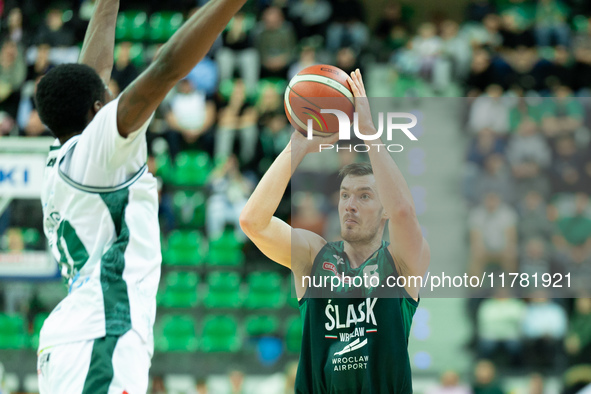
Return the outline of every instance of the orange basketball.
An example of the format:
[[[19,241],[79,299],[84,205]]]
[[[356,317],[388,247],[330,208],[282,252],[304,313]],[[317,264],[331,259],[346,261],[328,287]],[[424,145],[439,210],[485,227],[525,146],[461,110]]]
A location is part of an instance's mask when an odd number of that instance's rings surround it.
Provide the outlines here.
[[[354,110],[354,96],[347,81],[348,75],[342,69],[329,65],[315,65],[306,68],[293,77],[285,91],[284,107],[288,118],[293,127],[307,136],[308,121],[311,120],[314,135],[327,136],[339,131],[337,115],[327,113],[321,113],[321,109],[333,109],[345,112],[352,123]]]

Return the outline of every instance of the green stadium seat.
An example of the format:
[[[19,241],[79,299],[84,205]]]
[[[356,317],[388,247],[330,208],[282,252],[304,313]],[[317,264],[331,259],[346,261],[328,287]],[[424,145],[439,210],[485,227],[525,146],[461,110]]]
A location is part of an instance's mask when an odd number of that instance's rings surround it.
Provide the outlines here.
[[[293,353],[300,353],[303,329],[302,322],[300,316],[294,316],[287,321],[287,326],[285,338],[286,347],[288,352]]]
[[[163,265],[184,266],[196,266],[201,265],[206,254],[205,251],[206,247],[202,235],[196,230],[173,230],[164,245],[163,252]]]
[[[156,156],[155,159],[156,172],[156,176],[160,177],[165,184],[171,182],[173,175],[173,166],[172,161],[168,153],[164,153]]]
[[[287,295],[287,305],[293,308],[299,308],[299,303],[297,297],[296,298],[294,293],[293,297],[291,293]]]
[[[145,12],[141,11],[123,11],[118,14],[116,29],[116,41],[143,41],[147,33],[147,16]]]
[[[280,274],[276,272],[254,272],[248,276],[247,281],[249,290],[245,305],[247,309],[260,309],[264,308],[277,309],[281,308],[285,303],[286,295],[282,285],[282,278]]]
[[[157,326],[155,338],[155,346],[158,350],[166,352],[193,352],[197,350],[198,346],[198,342],[196,334],[195,322],[190,315],[165,315]]]
[[[26,328],[24,319],[19,315],[12,315],[0,313],[0,349],[22,349],[26,347],[28,342],[27,330]]]
[[[212,162],[209,156],[206,152],[198,151],[185,151],[178,154],[175,161],[175,167],[173,177],[173,183],[178,186],[192,186],[196,187],[203,186],[207,183],[208,178],[213,166]]]
[[[30,343],[30,347],[33,349],[37,349],[39,344],[39,334],[44,322],[49,315],[49,313],[38,313],[35,317],[33,323],[33,333],[31,337]]]
[[[197,274],[193,272],[174,271],[167,274],[164,281],[165,282],[163,292],[159,294],[159,305],[171,308],[188,308],[195,307],[198,301],[197,292],[197,288],[199,281]]]
[[[27,249],[34,249],[38,246],[41,239],[40,233],[37,229],[33,228],[26,228],[22,230],[22,232],[23,240]]]
[[[207,308],[237,308],[242,305],[243,299],[240,289],[241,280],[239,275],[234,272],[211,272],[207,278],[208,290],[205,298],[204,303]]]
[[[279,328],[279,317],[272,315],[264,315],[258,314],[249,316],[245,321],[245,325],[246,333],[251,337],[265,336],[272,335],[276,334]]]
[[[241,266],[244,262],[244,255],[242,251],[243,243],[236,238],[233,229],[226,229],[219,238],[210,239],[209,246],[209,251],[207,259],[207,264],[213,266],[223,266],[234,267]]]
[[[174,33],[174,32],[180,28],[183,22],[183,15],[179,12],[155,12],[150,16],[149,23],[150,27],[149,38],[152,42],[166,42]]]
[[[589,21],[587,17],[584,15],[577,15],[573,17],[572,22],[573,27],[576,33],[586,33],[588,28]]]
[[[204,193],[199,191],[177,191],[173,196],[173,209],[175,218],[177,222],[177,226],[187,228],[203,228],[205,225],[206,203],[206,198]]]
[[[205,319],[201,343],[200,350],[204,352],[235,352],[239,351],[242,345],[241,339],[238,333],[238,325],[235,318],[231,316],[221,315],[212,315]]]

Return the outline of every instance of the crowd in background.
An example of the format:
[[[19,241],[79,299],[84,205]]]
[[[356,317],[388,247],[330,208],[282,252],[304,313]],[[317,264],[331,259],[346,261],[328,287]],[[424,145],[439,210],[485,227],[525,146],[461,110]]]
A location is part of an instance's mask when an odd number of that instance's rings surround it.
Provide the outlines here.
[[[462,193],[470,209],[468,221],[470,256],[469,267],[476,276],[492,265],[500,270],[541,275],[571,272],[575,299],[555,301],[549,292],[529,292],[526,298],[513,298],[499,290],[469,307],[476,331],[473,350],[478,358],[495,360],[498,365],[524,366],[537,363],[540,368],[559,368],[591,362],[591,304],[587,290],[591,271],[591,156],[588,112],[591,92],[591,2],[580,0],[470,0],[461,21],[448,19],[441,13],[417,22],[411,2],[386,1],[378,21],[370,27],[363,4],[358,0],[251,0],[231,22],[202,62],[171,92],[160,107],[148,133],[150,170],[161,177],[161,216],[163,233],[168,234],[179,225],[164,170],[184,152],[205,151],[214,169],[206,183],[207,206],[204,231],[209,238],[219,236],[229,224],[236,229],[236,237],[245,241],[237,225],[238,215],[258,180],[289,141],[291,129],[284,112],[283,94],[287,81],[302,69],[313,64],[330,63],[348,72],[376,63],[389,64],[396,76],[390,83],[391,95],[430,95],[467,97],[466,136],[469,140]],[[76,61],[95,0],[49,2],[34,0],[0,1],[0,136],[50,136],[38,117],[33,98],[38,79],[60,62]],[[162,43],[146,35],[139,39],[118,39],[110,89],[117,95],[148,65]],[[296,194],[291,224],[334,235],[339,222],[323,212],[314,194]],[[16,204],[11,215],[0,216],[1,249],[40,248],[39,238],[14,227],[41,228],[39,223],[29,223],[17,212],[36,208]],[[121,1],[122,12],[143,11],[148,17],[159,11],[180,12],[185,19],[206,0],[144,1]],[[494,381],[494,365],[485,361],[476,366],[473,393],[502,393]],[[453,373],[443,374],[440,393],[460,383]],[[291,206],[281,205],[278,215],[289,221]],[[532,375],[532,393],[539,393],[539,375]],[[342,165],[356,159],[343,153],[339,159]],[[311,181],[326,185],[332,175]]]

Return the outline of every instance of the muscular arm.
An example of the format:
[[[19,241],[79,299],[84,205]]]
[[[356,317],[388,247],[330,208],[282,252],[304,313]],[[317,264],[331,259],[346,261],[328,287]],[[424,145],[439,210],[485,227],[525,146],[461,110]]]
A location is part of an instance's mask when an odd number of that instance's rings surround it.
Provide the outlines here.
[[[290,142],[273,163],[259,183],[246,204],[240,216],[240,225],[246,234],[264,254],[272,260],[291,269],[297,275],[305,275],[309,273],[313,259],[312,252],[314,244],[322,245],[326,242],[317,234],[301,229],[293,229],[286,223],[278,218],[273,216],[284,194],[290,179],[293,173],[306,154],[303,146]],[[294,134],[294,138],[299,138],[299,134]]]
[[[178,81],[186,76],[205,55],[217,37],[237,11],[242,7],[246,0],[210,0],[206,5],[199,9],[170,39],[162,48],[154,61],[132,84],[125,89],[120,98],[117,115],[117,124],[120,135],[126,137],[145,123],[167,94]]]
[[[416,214],[413,199],[409,188],[401,172],[389,153],[384,149],[370,149],[369,156],[375,177],[380,200],[389,218],[389,230],[390,244],[388,248],[394,259],[400,275],[407,276],[411,275],[422,276],[426,273],[429,263],[430,255],[429,247],[422,235],[421,229]],[[356,110],[359,114],[359,126],[361,132],[371,135],[376,133],[371,116],[367,99],[356,101]],[[355,97],[366,97],[360,72],[353,73],[350,81]],[[415,292],[408,291],[415,297],[418,293],[418,288]],[[375,144],[375,141],[366,141],[365,144]]]
[[[114,60],[114,48],[116,23],[119,6],[119,0],[97,0],[97,4],[93,15],[88,26],[79,58],[79,63],[87,65],[95,69],[106,85],[109,83]]]

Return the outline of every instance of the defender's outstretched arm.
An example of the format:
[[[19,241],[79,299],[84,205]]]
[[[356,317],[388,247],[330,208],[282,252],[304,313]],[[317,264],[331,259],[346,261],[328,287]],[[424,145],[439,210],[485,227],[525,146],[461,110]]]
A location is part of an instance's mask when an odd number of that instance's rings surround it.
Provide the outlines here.
[[[117,17],[119,6],[119,0],[98,0],[92,17],[86,32],[78,63],[85,64],[95,69],[106,85],[109,83],[114,61],[114,53],[115,33]]]
[[[169,40],[161,49],[155,60],[133,83],[124,90],[120,98],[117,115],[117,124],[120,135],[125,137],[142,126],[150,117],[169,91],[174,87],[177,82],[186,76],[201,59],[205,56],[217,37],[223,30],[230,20],[247,0],[211,0],[198,10]]]

